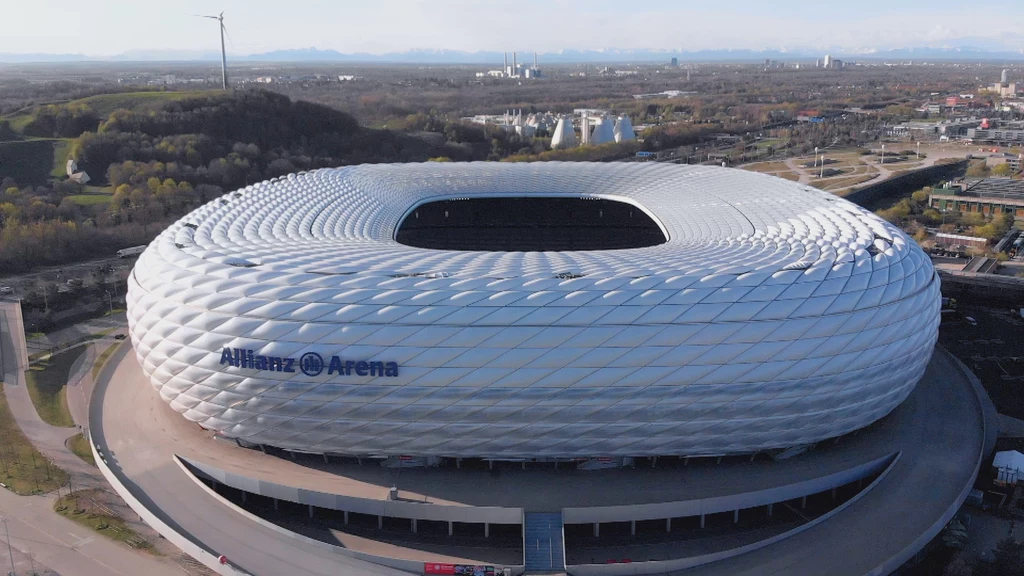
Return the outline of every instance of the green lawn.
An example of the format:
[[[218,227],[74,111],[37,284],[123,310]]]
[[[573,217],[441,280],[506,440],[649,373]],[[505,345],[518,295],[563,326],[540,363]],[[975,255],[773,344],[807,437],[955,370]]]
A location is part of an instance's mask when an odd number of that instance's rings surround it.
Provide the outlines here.
[[[85,354],[87,347],[81,346],[51,356],[46,360],[33,365],[26,373],[26,380],[29,393],[38,414],[43,421],[55,426],[64,427],[74,427],[75,425],[67,405],[66,386],[73,364]]]
[[[49,492],[68,482],[68,476],[63,470],[49,463],[26,438],[15,421],[4,396],[2,384],[0,386],[0,482],[15,493],[23,495],[45,493]]]
[[[84,461],[93,466],[96,466],[95,460],[88,439],[81,433],[71,436],[67,441],[67,446],[73,453]]]
[[[67,175],[66,168],[66,164],[72,143],[72,139],[58,139],[53,141],[53,162],[50,177],[65,179]]]
[[[109,204],[112,198],[112,194],[83,194],[71,195],[66,197],[76,204],[82,206],[92,206],[104,204]]]
[[[92,378],[95,380],[104,365],[111,355],[117,350],[121,343],[120,342],[109,345],[98,357],[92,368]]]
[[[63,496],[54,501],[53,508],[55,512],[87,528],[118,542],[122,542],[134,548],[147,551],[155,555],[160,555],[150,543],[133,530],[119,517],[103,504],[103,495],[98,488],[73,492],[70,496]]]

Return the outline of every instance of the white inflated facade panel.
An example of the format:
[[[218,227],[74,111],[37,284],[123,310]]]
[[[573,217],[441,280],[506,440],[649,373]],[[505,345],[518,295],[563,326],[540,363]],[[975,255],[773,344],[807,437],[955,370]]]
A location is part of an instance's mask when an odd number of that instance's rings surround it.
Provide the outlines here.
[[[841,435],[877,421],[902,402],[922,376],[936,341],[940,310],[939,281],[927,256],[901,231],[858,206],[813,188],[758,174],[724,168],[625,163],[434,163],[325,169],[252,185],[202,206],[167,229],[142,253],[129,281],[128,305],[131,339],[144,372],[163,399],[192,422],[250,442],[300,450],[365,455],[428,455],[496,458],[726,454],[793,446]],[[415,205],[435,199],[532,194],[617,199],[642,208],[665,229],[667,243],[639,249],[567,252],[494,252],[430,250],[400,245],[393,239],[400,221]],[[314,375],[225,364],[224,350],[250,350],[258,356],[299,359],[313,352],[325,360],[392,362],[398,376],[321,371]]]

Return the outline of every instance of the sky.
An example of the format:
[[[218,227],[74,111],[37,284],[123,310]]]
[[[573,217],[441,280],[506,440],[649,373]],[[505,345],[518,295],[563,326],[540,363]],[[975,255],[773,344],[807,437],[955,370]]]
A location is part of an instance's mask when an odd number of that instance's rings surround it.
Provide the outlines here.
[[[500,2],[489,0],[172,0],[0,0],[0,14],[6,22],[0,35],[0,53],[83,54],[97,56],[164,51],[220,51],[216,22],[192,16],[224,11],[229,36],[228,53],[249,54],[278,50],[315,47],[347,53],[362,52],[378,54],[416,49],[474,51],[528,51],[591,50],[607,48],[681,50],[842,48],[848,50],[914,47],[971,46],[1000,50],[1021,50],[1024,44],[1018,18],[997,16],[1019,13],[1019,1],[977,4],[960,0],[859,0],[851,2],[776,0],[715,2],[680,0],[523,0]]]

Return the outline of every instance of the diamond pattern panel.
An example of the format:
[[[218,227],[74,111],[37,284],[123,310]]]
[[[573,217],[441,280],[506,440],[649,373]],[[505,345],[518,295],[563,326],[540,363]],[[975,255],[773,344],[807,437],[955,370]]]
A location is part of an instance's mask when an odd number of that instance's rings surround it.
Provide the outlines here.
[[[899,230],[859,207],[821,191],[767,176],[722,168],[644,164],[538,163],[532,164],[474,163],[358,166],[301,173],[250,186],[204,205],[171,226],[141,255],[129,281],[128,312],[132,340],[143,371],[164,400],[189,419],[247,441],[301,450],[370,455],[414,454],[494,458],[721,454],[775,448],[821,440],[863,427],[888,413],[905,399],[922,375],[936,341],[939,318],[939,282],[926,255]],[[665,244],[632,250],[569,252],[459,252],[411,248],[393,241],[401,219],[416,205],[427,200],[501,194],[596,197],[628,202],[650,214],[667,235]],[[298,359],[305,353],[398,363],[398,376],[290,372],[236,367],[222,363],[223,348],[252,350],[259,355]]]

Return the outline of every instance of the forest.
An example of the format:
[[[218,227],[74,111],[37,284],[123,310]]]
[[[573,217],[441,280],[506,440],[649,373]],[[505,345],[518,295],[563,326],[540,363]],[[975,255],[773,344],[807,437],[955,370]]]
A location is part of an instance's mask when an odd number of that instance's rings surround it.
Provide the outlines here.
[[[293,100],[281,94],[258,90],[240,90],[226,94],[169,100],[155,107],[116,109],[103,119],[90,106],[79,102],[38,106],[22,128],[26,136],[71,138],[69,155],[92,179],[89,187],[59,178],[44,185],[22,185],[9,175],[0,181],[0,269],[12,272],[110,254],[119,248],[148,242],[172,220],[229,190],[296,171],[365,163],[501,159],[513,153],[537,153],[544,149],[504,130],[458,122],[440,122],[428,116],[408,118],[406,131],[365,128],[348,114],[323,105]],[[83,194],[99,185],[113,192],[108,202],[82,203]]]

